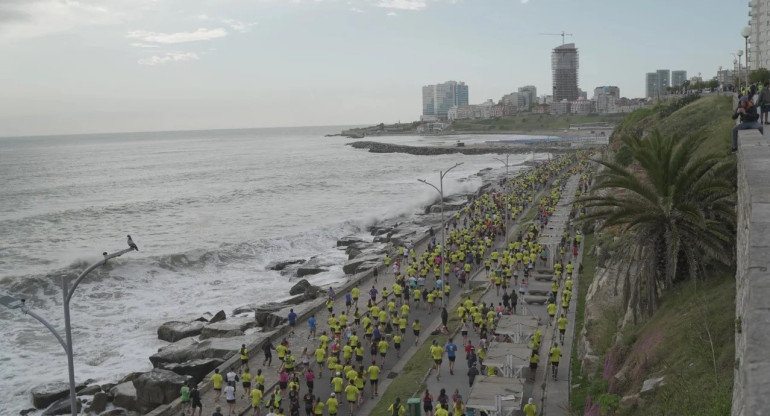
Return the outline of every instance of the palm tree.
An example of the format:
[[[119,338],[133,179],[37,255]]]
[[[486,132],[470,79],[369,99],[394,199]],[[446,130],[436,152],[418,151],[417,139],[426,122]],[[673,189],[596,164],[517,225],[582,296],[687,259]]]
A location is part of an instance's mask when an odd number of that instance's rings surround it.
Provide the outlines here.
[[[631,149],[635,163],[627,168],[614,162],[596,161],[605,167],[597,176],[597,184],[590,195],[580,198],[589,211],[583,220],[598,220],[599,229],[618,228],[629,237],[628,241],[639,263],[637,284],[632,286],[629,301],[634,304],[637,312],[641,307],[642,293],[646,291],[647,311],[650,316],[656,309],[659,290],[670,288],[676,279],[690,277],[695,283],[708,266],[715,264],[731,265],[734,260],[735,212],[734,162],[723,154],[702,152],[703,137],[691,136],[686,138],[664,137],[657,131],[647,137],[628,136],[621,140]]]

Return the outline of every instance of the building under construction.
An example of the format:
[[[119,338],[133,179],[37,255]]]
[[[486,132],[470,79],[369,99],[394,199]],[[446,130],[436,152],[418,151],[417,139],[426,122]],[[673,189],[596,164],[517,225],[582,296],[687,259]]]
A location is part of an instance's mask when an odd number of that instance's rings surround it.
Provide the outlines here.
[[[578,99],[579,95],[578,80],[578,76],[579,60],[578,51],[573,42],[568,44],[563,44],[553,49],[552,56],[553,103],[560,102],[563,100],[572,101]]]

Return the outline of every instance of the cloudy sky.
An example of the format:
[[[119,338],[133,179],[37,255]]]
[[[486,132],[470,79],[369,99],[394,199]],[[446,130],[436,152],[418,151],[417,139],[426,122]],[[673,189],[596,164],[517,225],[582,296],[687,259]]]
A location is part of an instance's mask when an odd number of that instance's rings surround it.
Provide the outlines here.
[[[739,29],[747,24],[748,0],[0,0],[0,136],[218,128],[358,124],[416,120],[421,112],[421,86],[453,79],[468,82],[472,104],[499,97],[523,85],[534,84],[540,95],[551,89],[550,50],[561,43],[561,37],[539,34],[564,31],[575,34],[566,41],[576,43],[580,51],[580,87],[588,91],[599,85],[618,85],[625,97],[643,96],[645,73],[659,68],[684,69],[691,75],[714,76],[719,66],[733,67],[731,53],[744,46]]]

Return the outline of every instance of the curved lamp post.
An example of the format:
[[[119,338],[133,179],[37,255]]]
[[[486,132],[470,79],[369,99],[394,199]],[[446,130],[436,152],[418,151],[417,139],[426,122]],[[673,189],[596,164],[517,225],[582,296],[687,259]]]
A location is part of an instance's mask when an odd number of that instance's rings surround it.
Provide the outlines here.
[[[65,340],[53,326],[42,317],[29,309],[25,303],[25,299],[18,299],[8,296],[0,296],[0,304],[11,309],[20,309],[23,313],[31,316],[45,326],[56,338],[64,349],[68,359],[68,367],[70,391],[71,415],[78,415],[77,407],[75,378],[70,315],[69,304],[76,288],[80,283],[91,271],[104,264],[110,259],[115,258],[136,249],[130,246],[129,248],[109,254],[106,252],[103,253],[103,259],[91,265],[81,273],[70,288],[66,277],[62,277],[62,282],[65,328]]]
[[[746,85],[749,86],[749,66],[748,61],[749,57],[748,50],[748,39],[751,33],[751,27],[747,26],[741,29],[741,35],[745,40],[745,50],[744,50],[746,57],[745,56]]]
[[[444,262],[446,259],[445,252],[446,248],[445,235],[445,228],[446,230],[444,215],[444,207],[443,200],[444,202],[443,185],[443,179],[446,174],[453,169],[463,164],[462,162],[456,164],[448,169],[444,171],[440,171],[440,187],[436,187],[436,186],[428,182],[424,179],[418,179],[418,181],[430,186],[438,192],[440,197],[441,215],[441,221],[442,245],[441,252],[442,268]],[[442,298],[444,292],[442,290]]]

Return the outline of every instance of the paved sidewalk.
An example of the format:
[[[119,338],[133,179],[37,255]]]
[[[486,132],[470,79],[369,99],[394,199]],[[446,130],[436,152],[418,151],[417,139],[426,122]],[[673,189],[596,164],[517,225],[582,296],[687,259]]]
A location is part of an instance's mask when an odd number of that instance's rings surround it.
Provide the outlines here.
[[[554,382],[550,377],[550,368],[548,364],[548,352],[555,336],[558,332],[555,326],[546,326],[549,319],[545,305],[526,305],[520,296],[517,311],[518,316],[523,314],[539,317],[543,334],[540,352],[540,363],[534,381],[527,379],[524,385],[524,404],[532,396],[539,409],[549,408],[548,415],[567,415],[566,409],[564,413],[553,410],[569,396],[550,386],[564,384],[568,389],[571,344],[570,330],[565,340],[570,346],[569,351],[564,348],[558,381]],[[446,357],[442,365],[440,381],[436,379],[433,370],[427,380],[427,387],[435,400],[443,387],[450,398],[457,388],[464,401],[468,400],[470,389],[467,373],[468,369],[462,343],[462,337],[458,335],[453,338],[460,349],[455,365],[454,375],[450,374]],[[562,197],[557,206],[557,210],[551,217],[563,216],[568,218],[574,201],[574,195],[579,179],[579,175],[572,175],[566,185]],[[502,301],[502,295],[498,296],[493,288],[489,288],[481,298],[481,302],[497,304]],[[528,289],[550,290],[552,284],[530,280]],[[574,265],[573,280],[577,275],[578,266],[570,253],[565,253],[566,261],[572,260]],[[568,227],[566,221],[555,226],[557,235],[561,235]],[[480,337],[471,330],[468,337],[473,345],[478,345]],[[568,317],[573,327],[574,307],[571,301]],[[549,387],[547,399],[540,386],[547,382]],[[486,281],[485,273],[481,273],[475,278]],[[522,375],[529,378],[528,367]],[[480,372],[480,376],[486,374],[485,370]],[[550,220],[549,228],[553,226]],[[577,296],[573,295],[573,302]]]

